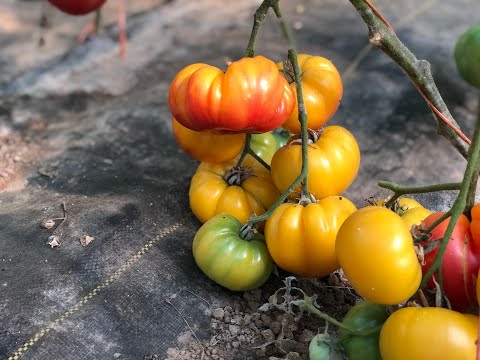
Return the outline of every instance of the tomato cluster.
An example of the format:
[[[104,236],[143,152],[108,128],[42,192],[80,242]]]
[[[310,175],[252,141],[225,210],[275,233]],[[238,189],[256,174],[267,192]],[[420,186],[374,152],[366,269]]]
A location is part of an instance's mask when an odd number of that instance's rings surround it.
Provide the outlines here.
[[[448,359],[461,354],[461,359],[474,358],[478,316],[461,314],[477,308],[476,292],[480,295],[480,285],[476,281],[480,265],[480,205],[472,209],[472,223],[464,216],[456,224],[441,267],[444,292],[453,310],[429,307],[402,307],[391,314],[392,306],[405,305],[408,300],[418,300],[417,295],[423,276],[433,264],[449,219],[429,229],[444,213],[433,213],[414,199],[404,198],[381,200],[359,209],[342,194],[355,179],[360,166],[360,151],[355,138],[347,129],[336,125],[324,126],[337,110],[343,91],[340,76],[332,63],[325,58],[303,54],[298,56],[309,137],[302,140],[298,118],[298,105],[289,62],[276,64],[264,57],[245,58],[230,64],[225,72],[207,64],[192,64],[180,71],[172,81],[169,94],[173,134],[184,151],[201,162],[191,180],[189,195],[192,212],[202,224],[193,241],[193,254],[198,267],[213,281],[233,291],[244,291],[261,286],[269,277],[274,263],[284,270],[300,276],[314,278],[325,276],[341,268],[353,289],[366,300],[353,307],[344,318],[338,341],[332,341],[328,335],[318,335],[310,344],[311,359],[342,358],[344,352],[350,360],[380,359]],[[292,189],[294,181],[301,174],[303,158],[308,162],[307,181]],[[436,347],[429,353],[424,346],[404,346],[428,337]],[[279,127],[290,134],[288,139],[279,137]],[[308,141],[306,157],[302,155],[302,142]],[[432,290],[436,289],[435,276],[428,285]]]

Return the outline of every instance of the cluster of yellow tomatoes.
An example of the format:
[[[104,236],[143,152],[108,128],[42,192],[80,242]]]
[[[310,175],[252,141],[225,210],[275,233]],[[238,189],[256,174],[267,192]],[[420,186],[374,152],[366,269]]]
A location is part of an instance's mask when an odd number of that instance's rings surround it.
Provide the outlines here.
[[[261,56],[245,58],[229,64],[227,71],[205,64],[192,64],[181,70],[172,81],[169,93],[173,132],[178,143],[187,153],[201,162],[191,181],[189,194],[191,210],[203,224],[193,240],[193,255],[200,269],[211,279],[230,290],[245,291],[261,286],[269,277],[274,264],[287,271],[303,277],[322,277],[342,268],[353,288],[369,302],[385,305],[397,305],[406,301],[417,292],[424,270],[419,262],[410,230],[428,217],[435,215],[412,199],[400,198],[393,210],[377,204],[359,209],[350,201],[341,195],[355,179],[360,163],[360,151],[354,136],[345,128],[338,126],[324,126],[337,110],[343,91],[340,75],[334,65],[323,57],[302,54],[298,56],[305,107],[311,132],[308,141],[308,198],[301,196],[301,184],[292,190],[287,200],[276,208],[266,221],[258,223],[254,228],[244,226],[251,219],[266,213],[300,174],[302,165],[302,150],[295,85],[289,63],[275,63]],[[430,308],[402,308],[383,320],[382,334],[373,334],[376,353],[361,357],[357,348],[347,355],[352,359],[474,359],[478,317],[458,313],[451,310]],[[238,164],[246,139],[246,134],[252,134],[251,148],[270,168],[248,155]],[[469,290],[455,299],[457,307],[462,310],[471,305]],[[445,277],[445,286],[466,273],[457,269],[452,279]],[[282,139],[278,127],[285,129],[292,136]],[[460,357],[444,356],[449,353],[461,353]],[[439,346],[421,345],[431,340]],[[429,356],[439,352],[441,357]],[[466,288],[472,284],[461,282]],[[472,268],[479,269],[476,262]]]

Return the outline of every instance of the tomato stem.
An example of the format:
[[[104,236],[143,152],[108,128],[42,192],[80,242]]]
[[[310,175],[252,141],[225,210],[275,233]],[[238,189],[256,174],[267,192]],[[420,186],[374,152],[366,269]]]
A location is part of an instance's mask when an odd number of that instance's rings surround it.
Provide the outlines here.
[[[369,336],[377,332],[379,332],[383,324],[375,327],[366,331],[360,331],[352,329],[341,322],[317,309],[314,304],[311,297],[305,296],[303,300],[294,301],[294,304],[301,308],[302,308],[313,314],[314,314],[332,324],[336,326],[345,330],[354,336]]]
[[[241,166],[246,156],[251,150],[250,146],[251,142],[251,134],[246,134],[246,137],[244,146],[242,152],[238,161],[237,162],[236,166]]]
[[[425,193],[440,191],[449,190],[460,190],[462,184],[461,182],[451,183],[447,183],[435,184],[423,186],[412,187],[408,186],[403,186],[392,182],[384,181],[379,181],[378,184],[379,187],[387,189],[393,191],[394,195],[385,203],[385,207],[390,208],[399,197],[406,194]]]
[[[467,142],[468,138],[461,132],[458,125],[450,113],[434,82],[429,63],[425,60],[419,60],[399,39],[388,25],[383,17],[378,10],[375,13],[365,0],[349,0],[356,9],[368,26],[369,32],[369,39],[372,44],[380,49],[402,68],[410,78],[433,111],[437,122],[437,132],[448,140],[457,150],[463,157],[467,158],[469,146]]]
[[[308,182],[307,178],[308,174],[308,139],[307,116],[303,99],[303,95],[301,85],[301,76],[297,58],[297,54],[295,50],[291,49],[288,52],[288,56],[293,66],[296,84],[299,120],[301,125],[302,141],[302,163],[301,172],[288,188],[283,192],[277,200],[267,212],[260,216],[253,217],[248,220],[248,223],[253,224],[267,220],[273,213],[284,201],[293,190],[303,181],[303,195],[309,196],[308,187]]]
[[[254,57],[254,49],[258,32],[260,25],[264,20],[270,7],[273,10],[280,23],[281,28],[283,34],[288,42],[289,48],[294,48],[294,41],[292,33],[288,25],[285,21],[282,15],[279,4],[279,0],[264,0],[255,12],[254,17],[254,22],[252,28],[250,37],[245,54],[246,57]]]

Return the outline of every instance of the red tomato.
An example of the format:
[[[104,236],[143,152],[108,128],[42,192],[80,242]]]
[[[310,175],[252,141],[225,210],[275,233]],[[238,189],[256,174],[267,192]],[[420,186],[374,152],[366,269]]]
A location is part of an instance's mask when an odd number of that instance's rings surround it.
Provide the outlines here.
[[[442,265],[443,285],[445,293],[451,304],[453,310],[464,312],[477,307],[476,294],[476,280],[480,265],[480,253],[477,251],[478,247],[472,239],[470,229],[470,222],[462,213],[453,231],[444,256]],[[444,234],[449,222],[450,218],[448,218],[435,227],[431,233],[431,238],[423,244],[443,238]],[[431,252],[425,255],[425,264],[422,268],[424,275],[432,264],[438,251],[439,243]],[[423,222],[423,228],[426,229],[444,214],[443,212],[436,212],[427,217]],[[428,285],[433,288],[434,284],[431,280]]]
[[[84,15],[91,12],[96,10],[102,6],[107,0],[48,0],[50,3],[62,11],[71,15]]]
[[[244,58],[229,65],[225,73],[218,68],[205,64],[192,64],[180,71],[172,81],[169,92],[169,103],[172,114],[179,123],[188,128],[195,131],[209,130],[221,133],[263,133],[277,128],[288,118],[296,103],[294,94],[288,83],[279,71],[275,63],[261,56],[257,56],[253,58]]]

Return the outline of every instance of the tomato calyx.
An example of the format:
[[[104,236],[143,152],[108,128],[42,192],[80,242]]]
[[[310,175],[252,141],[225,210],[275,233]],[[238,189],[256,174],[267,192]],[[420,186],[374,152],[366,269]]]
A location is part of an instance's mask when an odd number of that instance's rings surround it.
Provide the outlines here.
[[[310,145],[316,143],[319,139],[324,131],[324,127],[320,127],[322,128],[316,130],[312,129],[308,129],[308,137],[307,141],[308,145]],[[302,139],[300,135],[295,135],[289,143],[289,145],[301,145],[302,141]]]
[[[234,166],[227,172],[224,178],[224,179],[230,186],[237,185],[235,186],[240,186],[243,182],[251,176],[253,175],[253,170],[251,167],[241,166]]]
[[[249,223],[247,222],[246,224],[241,227],[238,234],[241,239],[245,241],[249,241],[252,240],[256,232],[257,232],[255,228],[254,227],[255,224]]]
[[[283,62],[283,69],[281,69],[279,70],[288,82],[290,84],[294,83],[295,81],[295,76],[294,72],[293,65],[290,60],[287,60]]]

